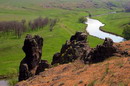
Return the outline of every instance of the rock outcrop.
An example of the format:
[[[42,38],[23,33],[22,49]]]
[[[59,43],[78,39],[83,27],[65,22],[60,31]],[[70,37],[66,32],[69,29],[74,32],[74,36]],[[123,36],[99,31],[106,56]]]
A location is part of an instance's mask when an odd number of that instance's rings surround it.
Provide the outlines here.
[[[78,32],[76,34],[71,37],[69,41],[65,41],[67,42],[62,46],[60,53],[56,53],[53,57],[52,65],[55,64],[59,63],[60,64],[69,63],[67,62],[72,62],[77,59],[79,58],[80,60],[83,56],[84,57],[85,54],[87,50],[91,49],[90,48],[87,43],[86,41],[87,37],[87,34],[86,33]]]
[[[101,45],[97,45],[97,47],[96,48],[92,48],[88,53],[86,53],[85,59],[84,57],[84,62],[87,63],[95,63],[100,62],[104,60],[109,57],[113,56],[115,52],[116,54],[117,50],[116,47],[113,46],[113,41],[109,38],[107,38],[103,41],[105,42]]]
[[[97,45],[97,47],[95,48],[90,48],[86,41],[87,37],[87,34],[82,32],[78,32],[70,38],[70,40],[65,43],[62,47],[60,53],[56,53],[53,57],[52,65],[55,64],[59,63],[60,64],[69,63],[67,62],[72,62],[77,59],[83,60],[85,64],[94,63],[100,62],[113,55],[116,51],[116,47],[113,46],[113,42],[110,38],[106,38],[103,44],[101,45]]]
[[[47,61],[43,60],[41,60],[42,52],[43,42],[43,38],[37,35],[36,34],[33,38],[31,35],[27,35],[24,42],[23,51],[24,51],[26,56],[25,57],[21,62],[20,64],[19,71],[19,81],[20,81],[28,79],[28,78],[40,73],[41,72],[45,70],[45,68],[49,68],[50,65],[49,65]]]
[[[108,64],[108,60],[107,59],[105,62],[104,60],[112,56],[115,56],[120,57],[120,55],[124,57],[125,56],[130,56],[130,41],[123,43],[114,44],[112,40],[109,38],[107,38],[105,39],[103,44],[102,45],[98,45],[94,48],[90,48],[86,41],[87,39],[87,34],[82,32],[77,32],[76,34],[71,37],[69,41],[65,41],[67,42],[62,46],[61,51],[55,54],[54,54],[53,58],[52,65],[59,64],[64,64],[57,67],[51,68],[49,70],[43,71],[46,69],[44,68],[49,68],[50,66],[46,60],[41,60],[42,50],[43,43],[43,39],[41,37],[37,36],[31,37],[33,36],[27,35],[24,43],[23,50],[24,51],[26,55],[24,59],[21,62],[20,66],[20,70],[19,81],[26,80],[17,84],[16,86],[26,86],[24,85],[30,86],[30,84],[33,85],[44,85],[51,86],[55,84],[57,86],[61,85],[62,84],[68,85],[69,81],[68,79],[69,77],[71,81],[72,80],[71,84],[74,84],[78,82],[75,79],[83,78],[77,83],[86,83],[83,85],[85,86],[89,83],[86,84],[91,78],[95,80],[95,78],[95,76],[101,76],[100,77],[101,79],[98,77],[97,78],[96,80],[100,80],[102,81],[103,78],[101,77],[104,77],[104,70],[106,73],[106,63],[108,69],[113,71],[114,72],[116,71],[114,70],[118,68],[119,69],[115,72],[120,72],[117,74],[115,74],[120,76],[119,73],[124,75],[122,75],[121,79],[124,80],[122,77],[127,74],[125,74],[122,74],[130,71],[126,68],[128,68],[130,59],[127,60],[127,58],[120,58],[120,62],[119,63],[117,58],[117,62],[113,61]],[[94,65],[92,63],[94,63],[101,62],[102,60],[104,64],[103,65],[95,64]],[[67,82],[61,83],[59,83],[59,80],[64,81],[65,79],[66,77],[66,81]],[[123,67],[127,69],[127,71],[125,71],[121,69]],[[34,77],[31,76],[38,75],[36,74],[40,74],[38,76]],[[73,62],[70,64],[65,64],[65,63]],[[71,77],[80,77],[74,79]],[[94,76],[94,78],[88,76],[91,76],[89,75]],[[122,62],[123,66],[118,64],[120,64]],[[92,65],[86,65],[84,64],[92,64]],[[89,80],[87,81],[81,82],[84,80]],[[94,68],[93,69],[91,68],[93,65]],[[87,76],[87,78],[89,77],[90,79],[86,79]],[[117,65],[116,65],[112,63],[116,63]],[[29,79],[28,80],[29,77],[33,77]],[[106,79],[105,77],[106,81],[110,81]],[[122,59],[123,60],[125,61],[123,63]],[[120,73],[121,70],[123,72],[121,73]],[[111,78],[111,74],[110,72],[110,76]],[[97,74],[97,75],[93,75],[93,74]],[[113,68],[108,68],[110,67],[112,67]],[[98,72],[94,72],[97,71],[98,69]],[[125,64],[126,66],[126,67],[124,66]],[[67,78],[66,76],[68,74]],[[127,65],[126,63],[127,61]],[[89,72],[88,70],[89,68]]]

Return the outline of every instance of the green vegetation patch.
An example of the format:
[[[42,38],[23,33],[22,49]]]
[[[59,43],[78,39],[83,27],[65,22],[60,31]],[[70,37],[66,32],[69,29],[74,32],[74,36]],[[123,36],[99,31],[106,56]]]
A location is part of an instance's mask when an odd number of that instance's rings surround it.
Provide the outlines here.
[[[0,75],[5,75],[12,74],[12,69],[16,74],[18,71],[20,61],[24,58],[25,55],[22,49],[23,44],[26,34],[30,34],[35,35],[37,34],[43,37],[44,38],[43,53],[42,58],[47,60],[50,62],[51,62],[53,55],[61,49],[62,44],[64,44],[67,39],[68,41],[72,34],[73,34],[77,31],[84,31],[86,25],[82,23],[79,23],[78,19],[82,16],[86,16],[88,14],[85,12],[77,11],[73,11],[57,9],[38,9],[41,11],[31,11],[27,12],[27,10],[18,10],[14,11],[8,10],[1,10],[0,13],[0,21],[5,21],[16,20],[20,21],[22,19],[26,19],[27,21],[27,22],[36,18],[40,16],[44,18],[47,17],[53,19],[58,19],[58,22],[53,27],[53,31],[50,31],[50,25],[48,25],[40,29],[35,30],[33,31],[29,31],[22,34],[20,39],[17,39],[14,35],[10,34],[2,35],[1,33],[0,42],[0,66],[1,70],[0,71]]]
[[[99,16],[93,17],[99,20],[106,25],[100,29],[102,29],[102,30],[113,33],[118,35],[123,36],[123,34],[122,34],[124,29],[124,25],[128,23],[130,23],[130,13],[123,12],[112,14]]]

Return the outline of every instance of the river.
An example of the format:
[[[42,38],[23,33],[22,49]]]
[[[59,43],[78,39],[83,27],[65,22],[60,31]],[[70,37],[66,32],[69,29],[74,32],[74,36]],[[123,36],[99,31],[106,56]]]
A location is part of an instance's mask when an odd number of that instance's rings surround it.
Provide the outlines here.
[[[110,38],[115,42],[121,42],[125,40],[123,37],[118,36],[105,32],[101,31],[100,28],[101,27],[102,27],[106,24],[101,23],[100,21],[95,19],[87,18],[87,22],[84,23],[88,25],[86,29],[86,30],[89,34],[90,35],[97,37],[101,39],[105,39],[106,37]]]
[[[9,86],[8,81],[4,80],[0,80],[0,86]]]

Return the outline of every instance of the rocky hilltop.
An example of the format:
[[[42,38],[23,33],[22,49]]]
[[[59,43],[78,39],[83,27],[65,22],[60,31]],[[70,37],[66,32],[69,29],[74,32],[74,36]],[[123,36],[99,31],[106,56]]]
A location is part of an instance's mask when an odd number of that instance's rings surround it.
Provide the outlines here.
[[[20,74],[19,78],[23,77],[22,78],[18,84],[15,86],[95,86],[93,85],[100,86],[129,86],[130,84],[130,70],[129,72],[130,66],[130,57],[129,59],[130,53],[130,41],[122,42],[124,43],[119,43],[115,44],[109,37],[105,39],[103,44],[101,45],[97,45],[97,47],[93,48],[90,47],[87,42],[87,34],[82,32],[76,32],[76,34],[71,37],[70,40],[66,41],[66,43],[62,46],[61,51],[55,54],[54,53],[53,59],[51,65],[51,69],[50,65],[44,62],[43,61],[44,64],[39,68],[40,65],[42,61],[41,58],[41,52],[42,42],[44,41],[38,41],[37,39],[43,39],[38,36],[31,37],[29,36],[26,37],[23,49],[26,54],[25,58],[21,61],[20,70]],[[27,47],[27,50],[32,51],[29,55],[27,53],[25,47]],[[25,44],[30,45],[29,43],[32,43],[32,45],[28,48]],[[25,75],[29,75],[27,74],[31,75],[25,79]],[[36,41],[33,43],[32,42],[32,39]],[[31,59],[29,60],[25,60],[29,58]],[[25,72],[24,68],[25,69],[27,70]],[[26,80],[27,81],[22,81],[22,80]],[[27,62],[29,61],[30,63]],[[31,64],[32,66],[29,65]],[[49,69],[45,69],[48,68],[49,68]]]

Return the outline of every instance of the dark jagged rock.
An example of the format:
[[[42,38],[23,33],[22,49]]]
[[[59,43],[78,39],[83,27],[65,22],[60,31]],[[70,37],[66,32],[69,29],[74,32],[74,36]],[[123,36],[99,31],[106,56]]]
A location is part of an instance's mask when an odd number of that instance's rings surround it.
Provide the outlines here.
[[[83,62],[87,64],[90,63],[95,63],[100,62],[111,56],[116,52],[116,48],[113,46],[113,42],[110,38],[106,38],[103,44],[101,45],[97,45],[97,47],[95,48],[90,48],[87,43],[86,41],[87,37],[87,34],[82,32],[78,32],[70,38],[70,41],[67,41],[62,47],[60,53],[56,53],[53,57],[52,65],[55,64],[59,63],[60,64],[69,63],[67,62],[72,62],[77,59],[79,59],[85,61]]]
[[[87,34],[82,32],[76,32],[76,34],[71,37],[70,40],[71,41],[75,41],[73,40],[78,41],[82,41],[86,42],[87,36]]]
[[[56,53],[55,55],[54,53],[52,64],[51,62],[52,65],[60,62],[61,58],[61,57],[60,53]]]
[[[21,61],[19,69],[19,81],[25,80],[32,76],[33,76],[35,75],[40,73],[38,72],[44,71],[44,69],[49,67],[49,63],[48,65],[47,61],[45,61],[41,60],[42,52],[43,42],[43,38],[37,35],[36,34],[33,38],[31,35],[27,35],[24,42],[23,51],[24,51],[26,55],[24,59]]]
[[[41,72],[43,72],[46,68],[50,68],[51,65],[49,65],[47,60],[41,60],[41,61],[38,66],[36,71],[36,75],[40,73]]]
[[[90,53],[87,53],[84,59],[84,62],[87,63],[95,63],[100,62],[104,60],[109,57],[114,55],[114,52],[115,54],[117,49],[113,46],[113,42],[110,38],[106,38],[103,44],[104,45],[97,45],[97,47],[92,49],[90,49],[92,50],[88,52]]]
[[[87,37],[87,34],[85,33],[80,32],[76,32],[76,34],[71,37],[70,40],[71,41],[66,41],[66,42],[62,47],[60,53],[56,53],[53,57],[52,65],[55,64],[59,63],[60,64],[69,63],[67,62],[72,62],[77,59],[79,58],[80,59],[85,55],[83,54],[87,51],[86,50],[90,49],[90,48],[87,43],[86,41]]]

